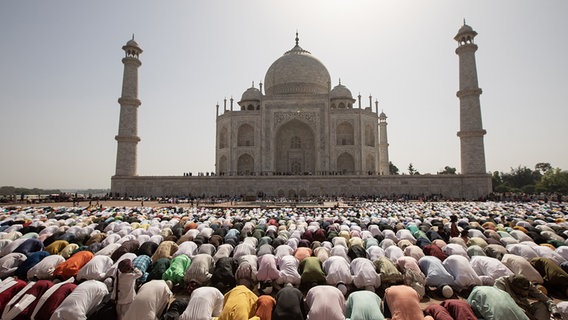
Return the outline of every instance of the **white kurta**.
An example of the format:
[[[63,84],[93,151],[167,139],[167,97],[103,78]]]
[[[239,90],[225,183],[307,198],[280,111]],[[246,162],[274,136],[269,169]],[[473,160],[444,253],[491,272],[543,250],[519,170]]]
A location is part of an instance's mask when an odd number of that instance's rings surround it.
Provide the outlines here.
[[[80,284],[60,305],[55,311],[49,320],[87,319],[87,313],[96,306],[100,304],[104,298],[109,292],[105,284],[96,280],[89,280]]]
[[[447,258],[443,261],[443,265],[446,269],[454,278],[454,284],[459,290],[464,289],[470,286],[479,285],[483,284],[481,280],[471,266],[468,259],[460,255],[452,255]]]
[[[374,288],[378,288],[381,283],[379,274],[375,270],[374,264],[369,260],[365,258],[356,258],[351,262],[350,266],[351,272],[353,276],[353,281],[354,285],[358,288],[364,288],[369,286],[373,286]]]
[[[103,281],[106,276],[106,272],[111,268],[113,264],[113,260],[109,256],[103,255],[96,255],[79,270],[77,274],[77,281],[86,280],[96,280]]]
[[[345,284],[352,284],[352,274],[351,274],[349,262],[342,257],[338,256],[330,256],[323,264],[323,268],[326,275],[326,283],[334,286],[341,282]]]
[[[49,255],[41,260],[40,262],[28,270],[27,277],[29,281],[35,278],[39,280],[51,279],[56,266],[66,260],[60,255]]]
[[[222,293],[217,288],[211,287],[199,287],[192,292],[188,305],[184,312],[180,315],[179,320],[209,320],[213,317],[219,316],[223,307],[224,297]]]
[[[172,295],[172,293],[165,282],[162,280],[152,280],[152,281],[145,283],[139,290],[135,298],[122,320],[156,320],[157,318],[167,306]]]

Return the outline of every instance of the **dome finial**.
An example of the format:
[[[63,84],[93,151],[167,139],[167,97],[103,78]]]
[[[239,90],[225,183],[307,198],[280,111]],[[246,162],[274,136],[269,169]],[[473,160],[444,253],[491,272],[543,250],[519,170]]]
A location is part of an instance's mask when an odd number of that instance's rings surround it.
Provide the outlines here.
[[[341,78],[339,78],[339,85],[341,85]]]
[[[254,88],[254,81],[252,81],[252,88]]]
[[[296,30],[296,38],[295,39],[296,45],[299,45],[299,43],[298,30]]]
[[[132,40],[134,40],[134,32],[132,35]]]
[[[463,22],[463,24],[466,25],[466,19],[464,17]]]

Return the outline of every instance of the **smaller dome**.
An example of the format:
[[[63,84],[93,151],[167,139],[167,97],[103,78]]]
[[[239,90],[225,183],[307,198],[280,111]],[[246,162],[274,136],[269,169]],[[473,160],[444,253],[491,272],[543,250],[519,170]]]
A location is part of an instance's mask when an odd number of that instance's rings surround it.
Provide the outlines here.
[[[337,99],[342,98],[353,99],[351,91],[346,87],[340,83],[340,84],[334,87],[330,92],[330,99]]]
[[[257,101],[261,100],[262,95],[259,89],[255,88],[256,87],[251,87],[244,92],[241,98],[241,101],[249,101],[253,100]]]
[[[459,29],[458,33],[470,32],[474,32],[472,28],[472,27],[468,26],[470,25],[465,24]]]
[[[139,46],[137,42],[133,39],[129,40],[126,44],[126,46],[131,46],[139,48]]]
[[[468,37],[471,39],[473,39],[477,34],[477,32],[473,30],[470,26],[464,23],[464,25],[460,28],[458,32],[454,38],[457,41],[461,41],[465,40],[462,38],[467,37]]]
[[[381,112],[379,116],[380,119],[387,119],[387,117],[385,113],[383,112]]]

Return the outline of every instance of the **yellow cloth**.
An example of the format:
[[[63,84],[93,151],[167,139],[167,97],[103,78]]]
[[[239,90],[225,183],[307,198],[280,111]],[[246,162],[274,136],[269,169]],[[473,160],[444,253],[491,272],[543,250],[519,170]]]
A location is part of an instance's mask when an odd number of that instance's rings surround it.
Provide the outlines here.
[[[256,316],[256,304],[258,297],[244,285],[239,285],[234,288],[225,294],[223,308],[219,317],[214,319],[223,320],[260,320],[260,318]]]

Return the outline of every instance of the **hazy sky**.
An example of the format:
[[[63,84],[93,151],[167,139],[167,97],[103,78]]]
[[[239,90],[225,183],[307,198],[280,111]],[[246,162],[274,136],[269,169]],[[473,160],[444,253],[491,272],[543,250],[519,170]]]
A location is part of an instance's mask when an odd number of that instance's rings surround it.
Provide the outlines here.
[[[400,1],[305,1],[240,1],[30,1],[0,1],[0,186],[55,188],[108,188],[115,170],[118,124],[124,53],[121,47],[134,35],[143,50],[139,72],[139,118],[138,175],[181,175],[185,172],[214,171],[215,141],[215,104],[233,96],[237,102],[252,82],[262,81],[270,65],[294,45],[295,31],[299,30],[301,46],[323,62],[329,71],[335,87],[339,79],[356,95],[360,92],[367,107],[369,94],[380,101],[380,108],[388,115],[389,159],[404,173],[411,162],[420,173],[435,173],[448,165],[460,169],[458,132],[459,128],[458,58],[454,51],[457,45],[453,38],[465,20],[477,33],[477,61],[483,121],[487,170],[508,172],[520,165],[532,168],[540,161],[568,170],[568,105],[568,44],[566,40],[568,0],[532,1],[507,0],[495,1]]]

